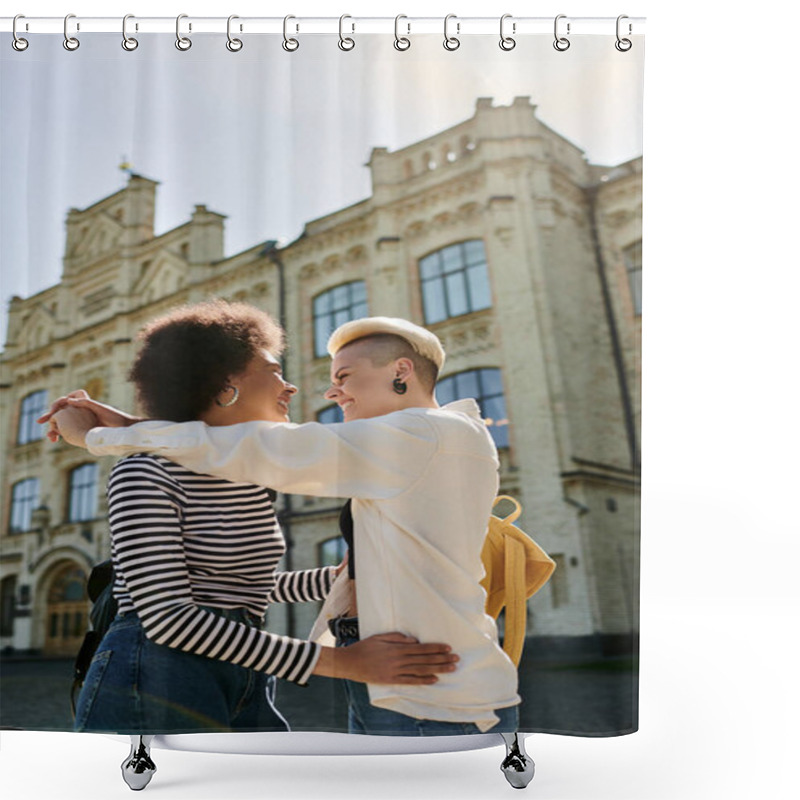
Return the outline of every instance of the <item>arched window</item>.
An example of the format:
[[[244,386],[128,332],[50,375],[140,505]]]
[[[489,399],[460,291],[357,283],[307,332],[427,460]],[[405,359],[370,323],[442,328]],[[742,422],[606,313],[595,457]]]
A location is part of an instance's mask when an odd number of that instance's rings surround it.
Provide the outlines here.
[[[498,448],[509,447],[508,420],[502,382],[501,371],[495,368],[484,368],[457,373],[446,377],[437,382],[436,395],[438,402],[442,405],[464,398],[474,398],[478,403],[483,417]]]
[[[623,252],[627,270],[630,290],[635,315],[641,315],[642,311],[642,244],[641,240],[627,247]]]
[[[32,513],[39,503],[39,478],[28,478],[15,483],[12,488],[11,511],[9,529],[11,533],[23,532],[31,529]]]
[[[84,464],[72,470],[69,474],[69,500],[68,521],[73,522],[93,520],[97,515],[97,487],[98,465],[93,462]]]
[[[316,358],[327,355],[326,344],[331,333],[338,327],[346,322],[368,316],[366,285],[363,279],[339,285],[316,296],[313,301],[314,333],[314,350]]]
[[[69,563],[61,569],[54,579],[47,597],[47,626],[44,653],[48,655],[71,655],[77,653],[88,625],[88,617],[89,605],[86,588],[86,576],[79,566]]]
[[[44,413],[47,407],[47,390],[38,390],[27,395],[21,400],[17,440],[19,445],[38,440],[43,439],[43,426],[36,423],[36,419]]]
[[[316,417],[317,421],[323,424],[338,423],[344,421],[343,413],[341,409],[336,403],[317,412]]]
[[[429,324],[490,307],[492,303],[484,245],[482,240],[472,240],[451,245],[421,258],[419,265],[425,322]]]

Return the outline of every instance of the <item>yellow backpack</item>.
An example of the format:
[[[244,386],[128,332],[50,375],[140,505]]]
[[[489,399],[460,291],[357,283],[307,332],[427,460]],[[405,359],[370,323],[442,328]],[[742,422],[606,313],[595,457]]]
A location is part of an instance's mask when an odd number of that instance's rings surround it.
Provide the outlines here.
[[[491,514],[482,553],[482,559],[486,573],[481,583],[487,594],[486,613],[496,620],[505,605],[505,634],[503,648],[515,665],[519,665],[525,639],[526,625],[527,599],[534,595],[549,579],[556,567],[555,563],[534,540],[512,523],[521,515],[521,506],[514,498],[500,494],[495,500],[494,506],[504,499],[514,504],[515,510],[503,519]]]

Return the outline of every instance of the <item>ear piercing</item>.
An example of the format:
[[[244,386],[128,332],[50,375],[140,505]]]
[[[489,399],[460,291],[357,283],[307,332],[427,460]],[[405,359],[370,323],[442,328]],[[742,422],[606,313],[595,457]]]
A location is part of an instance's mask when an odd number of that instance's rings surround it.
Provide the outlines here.
[[[223,392],[230,390],[233,390],[233,395],[230,400],[226,401],[220,401],[219,396],[215,400],[216,404],[221,407],[229,407],[236,403],[239,397],[239,388],[231,385],[226,385],[223,390]]]

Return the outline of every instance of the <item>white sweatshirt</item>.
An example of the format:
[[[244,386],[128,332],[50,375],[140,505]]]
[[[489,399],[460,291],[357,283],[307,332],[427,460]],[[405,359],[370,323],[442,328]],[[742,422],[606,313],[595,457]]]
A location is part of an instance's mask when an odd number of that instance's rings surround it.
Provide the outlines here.
[[[495,622],[484,613],[485,594],[479,582],[484,575],[480,555],[498,483],[498,459],[493,441],[481,418],[475,400],[459,400],[440,409],[410,408],[379,417],[335,424],[251,422],[211,428],[203,423],[144,422],[127,428],[94,428],[87,436],[87,446],[94,455],[124,455],[145,451],[160,454],[196,472],[204,472],[232,481],[260,484],[286,493],[352,498],[355,550],[358,563],[357,598],[361,638],[396,630],[415,637],[421,642],[447,642],[460,657],[455,673],[441,675],[433,686],[368,685],[371,704],[418,718],[457,722],[473,722],[484,732],[498,721],[493,710],[518,704],[516,668],[499,647]]]

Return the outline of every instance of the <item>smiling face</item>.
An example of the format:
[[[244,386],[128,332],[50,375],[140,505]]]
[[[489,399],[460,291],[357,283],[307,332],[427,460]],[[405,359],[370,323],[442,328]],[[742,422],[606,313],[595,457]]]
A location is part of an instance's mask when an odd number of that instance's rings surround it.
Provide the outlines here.
[[[229,412],[229,418],[235,418],[235,422],[262,420],[277,422],[284,422],[288,420],[289,405],[293,395],[297,392],[297,388],[283,379],[280,362],[268,350],[264,349],[252,358],[243,372],[231,377],[229,384],[239,389],[239,395],[237,401],[229,407],[219,410]],[[220,399],[225,400],[230,399],[230,393],[224,393]]]
[[[373,348],[368,340],[355,342],[340,349],[333,358],[331,366],[331,387],[325,394],[325,398],[337,403],[343,411],[345,422],[387,414],[407,406],[408,402],[392,390],[392,382],[396,377],[407,381],[413,370],[413,366],[408,358],[392,359],[382,365],[375,365]]]

